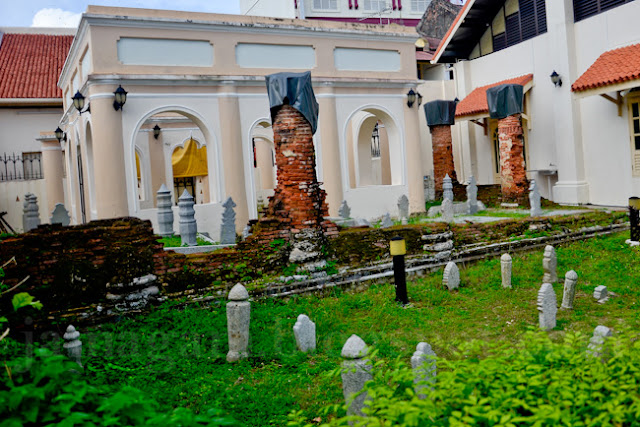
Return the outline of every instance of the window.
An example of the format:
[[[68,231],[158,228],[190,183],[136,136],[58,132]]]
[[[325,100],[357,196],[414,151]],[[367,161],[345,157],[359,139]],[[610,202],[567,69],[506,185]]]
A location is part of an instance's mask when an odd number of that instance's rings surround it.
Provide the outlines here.
[[[313,9],[316,10],[336,10],[338,9],[337,4],[337,0],[313,0]]]
[[[194,177],[182,177],[180,178],[174,178],[174,197],[175,203],[177,206],[180,197],[185,189],[194,198],[194,202],[196,202],[196,194],[195,190]]]
[[[381,11],[385,9],[386,7],[386,1],[384,0],[364,0],[364,10],[367,11]]]
[[[374,158],[380,158],[381,155],[380,150],[380,144],[379,127],[379,123],[376,123],[373,130],[372,134],[371,143],[371,157]]]
[[[414,12],[425,12],[428,6],[431,2],[431,0],[411,0],[411,11]]]
[[[43,177],[41,164],[42,154],[41,152],[26,152],[22,154],[22,158],[24,175],[24,179],[27,180],[42,179]]]
[[[631,138],[632,162],[632,171],[634,176],[640,176],[640,97],[635,97],[629,101],[630,132]]]
[[[631,2],[635,0],[573,0],[574,12],[574,21],[577,22],[581,20],[621,5]]]

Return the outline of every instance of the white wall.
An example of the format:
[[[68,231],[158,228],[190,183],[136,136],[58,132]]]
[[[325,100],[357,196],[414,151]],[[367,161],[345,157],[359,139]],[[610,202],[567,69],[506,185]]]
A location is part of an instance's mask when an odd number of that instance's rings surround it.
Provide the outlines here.
[[[40,132],[47,132],[51,135],[58,126],[58,123],[62,116],[62,108],[30,108],[0,108],[0,154],[7,153],[38,152],[41,148],[41,143],[35,139],[40,136]]]
[[[286,18],[296,18],[296,13],[293,1],[285,0],[262,0],[258,1],[254,0],[240,0],[240,15],[260,16]],[[305,0],[308,2],[313,0]]]
[[[23,232],[23,224],[22,220],[24,199],[25,193],[32,193],[36,195],[38,199],[39,212],[41,223],[44,224],[49,223],[49,218],[52,213],[47,212],[47,208],[48,204],[46,196],[46,190],[45,180],[14,181],[0,182],[0,212],[8,211],[4,218],[16,232]]]

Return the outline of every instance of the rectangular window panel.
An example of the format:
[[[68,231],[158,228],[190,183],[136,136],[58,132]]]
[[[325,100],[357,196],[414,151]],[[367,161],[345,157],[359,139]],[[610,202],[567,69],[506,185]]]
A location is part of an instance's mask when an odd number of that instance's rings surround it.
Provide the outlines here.
[[[506,37],[505,33],[501,34],[493,37],[493,45],[494,51],[498,51],[503,49],[507,47],[506,44]]]
[[[632,106],[632,114],[634,118],[636,117],[640,117],[640,113],[639,109],[640,103],[633,103]]]
[[[634,133],[636,134],[640,134],[640,119],[635,119],[633,120],[634,124]]]
[[[240,67],[247,68],[263,68],[286,69],[310,69],[314,68],[316,64],[315,51],[313,46],[289,45],[255,44],[251,43],[240,43],[236,45],[236,62]]]
[[[411,0],[411,10],[414,12],[425,12],[431,0]]]
[[[369,11],[380,11],[385,9],[386,7],[386,0],[364,0],[364,10]]]
[[[213,65],[214,57],[214,49],[211,43],[207,41],[197,40],[162,39],[144,38],[138,38],[122,37],[117,42],[117,53],[118,59],[122,64],[131,65],[182,66],[209,67]]]
[[[313,0],[313,9],[320,10],[337,10],[337,0]]]
[[[520,26],[519,17],[519,13],[516,13],[506,17],[506,38],[507,46],[513,46],[521,41]]]
[[[631,2],[635,0],[573,0],[574,12],[574,21],[577,22],[581,20],[624,4]]]
[[[547,31],[546,12],[546,5],[545,0],[536,0],[536,8],[537,30],[537,34],[542,34]]]
[[[336,70],[369,71],[375,72],[378,71],[396,71],[400,70],[400,55],[399,51],[372,49],[346,48],[337,47],[334,51],[334,61]]]
[[[537,34],[535,10],[535,5],[534,0],[520,0],[520,16],[521,24],[522,40],[526,40],[532,38]]]
[[[638,136],[635,136],[635,148],[636,150],[640,150],[640,135],[636,135]]]

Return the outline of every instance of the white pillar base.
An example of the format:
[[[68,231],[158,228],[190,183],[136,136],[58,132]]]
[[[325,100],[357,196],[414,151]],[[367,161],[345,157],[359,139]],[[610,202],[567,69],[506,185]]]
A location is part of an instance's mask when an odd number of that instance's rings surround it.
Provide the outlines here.
[[[572,204],[585,204],[589,202],[589,184],[585,181],[558,181],[553,188],[553,199],[555,203]]]

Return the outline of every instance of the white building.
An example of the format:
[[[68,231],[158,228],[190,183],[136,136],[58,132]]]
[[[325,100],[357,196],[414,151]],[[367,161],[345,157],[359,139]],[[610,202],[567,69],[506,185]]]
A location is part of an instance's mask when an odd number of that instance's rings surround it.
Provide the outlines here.
[[[450,63],[455,75],[457,97],[462,100],[458,105],[456,131],[459,137],[459,145],[456,150],[456,166],[461,182],[473,174],[481,184],[498,183],[495,120],[490,119],[486,102],[486,88],[505,81],[524,84],[525,96],[523,120],[527,175],[537,180],[543,196],[562,203],[588,203],[606,205],[626,205],[628,197],[640,194],[640,91],[640,25],[640,2],[629,0],[606,1],[602,0],[468,0],[435,54],[434,63]],[[556,71],[562,84],[553,84],[549,76]]]

